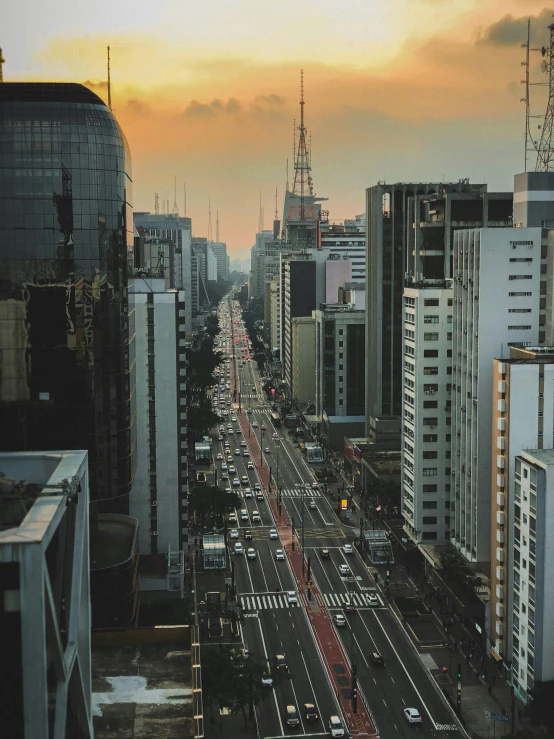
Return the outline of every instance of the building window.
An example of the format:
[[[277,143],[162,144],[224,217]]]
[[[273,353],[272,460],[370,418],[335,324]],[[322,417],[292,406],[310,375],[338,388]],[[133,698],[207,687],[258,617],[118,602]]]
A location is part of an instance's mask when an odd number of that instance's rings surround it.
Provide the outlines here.
[[[437,375],[438,373],[438,367],[425,367],[424,370],[424,374],[427,375]]]
[[[447,339],[448,341],[452,341],[452,332],[448,332],[447,335]]]
[[[343,364],[339,364],[339,370],[343,370]]]
[[[454,299],[450,298],[448,300],[448,306],[452,306],[453,304],[453,300]]]
[[[339,399],[338,402],[339,405],[343,405],[343,399]]]
[[[423,402],[423,406],[425,409],[432,408],[438,408],[438,401],[433,401],[429,400]]]
[[[450,358],[452,357],[452,351],[453,350],[449,349],[447,351],[447,357]]]
[[[439,352],[438,354],[438,350],[435,350],[427,349],[425,350],[424,351],[424,357],[427,358],[438,358]]]
[[[437,459],[438,455],[436,451],[424,451],[423,454],[423,459]]]
[[[437,392],[438,390],[438,384],[424,384],[424,392],[427,393]]]
[[[511,313],[531,313],[533,309],[529,308],[516,308],[514,309],[509,309],[508,312]]]
[[[343,378],[344,376],[343,375],[339,375],[339,379],[338,377],[339,382],[343,382],[344,381]]]
[[[438,538],[437,533],[438,532],[423,532],[422,535],[422,540],[435,540]]]
[[[529,297],[532,296],[532,292],[509,292],[509,296],[512,297],[521,297],[525,296]]]
[[[437,523],[437,517],[435,516],[423,516],[422,521],[423,525],[432,525]]]
[[[438,332],[425,332],[424,335],[424,340],[427,341],[438,341],[439,337],[439,336]]]
[[[429,442],[433,443],[438,441],[438,436],[435,434],[424,434],[423,437],[423,442]]]
[[[525,280],[532,279],[532,275],[510,275],[508,280]]]
[[[423,476],[437,476],[438,472],[438,468],[423,468]]]
[[[509,325],[507,330],[529,330],[532,328],[531,325]]]
[[[511,258],[508,260],[512,263],[530,263],[534,260],[531,258],[519,258],[515,257],[517,258]]]
[[[424,318],[424,323],[427,324],[438,324],[439,322],[439,316],[437,315],[425,315]]]
[[[341,353],[343,352],[339,353],[339,359],[343,359],[343,353]]]
[[[434,493],[438,492],[438,486],[435,484],[424,484],[423,487],[423,492],[426,493]],[[436,508],[436,503],[435,506]]]
[[[339,329],[338,332],[339,336],[342,336],[344,332],[343,329]]]
[[[424,417],[423,420],[423,425],[431,426],[435,426],[438,425],[438,418],[434,417]]]
[[[435,306],[433,307],[438,307],[439,305],[439,298],[435,299],[427,298],[428,299],[424,299],[424,305],[430,307]]]
[[[447,316],[447,323],[451,324],[452,322],[452,315],[448,315],[450,316]]]
[[[422,508],[428,510],[433,509],[437,509],[438,505],[439,504],[435,501],[423,501]]]

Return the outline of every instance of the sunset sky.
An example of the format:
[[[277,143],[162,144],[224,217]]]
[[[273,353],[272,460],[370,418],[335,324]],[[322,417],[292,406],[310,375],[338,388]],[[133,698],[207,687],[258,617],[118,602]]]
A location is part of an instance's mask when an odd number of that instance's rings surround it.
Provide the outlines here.
[[[230,246],[231,256],[245,257],[258,227],[260,191],[267,229],[271,227],[277,187],[281,212],[288,157],[292,183],[293,120],[298,114],[300,68],[305,72],[306,123],[312,139],[313,178],[316,194],[327,197],[331,219],[343,219],[364,211],[364,189],[378,182],[470,179],[474,182],[487,182],[490,190],[513,190],[513,174],[523,170],[524,92],[522,81],[527,18],[532,17],[532,47],[546,43],[554,9],[534,0],[282,0],[270,3],[265,0],[49,0],[48,4],[19,0],[0,10],[0,43],[5,59],[5,81],[71,81],[85,83],[106,99],[106,45],[112,46],[112,105],[132,149],[135,210],[153,210],[155,191],[173,205],[173,177],[177,176],[179,209],[183,210],[183,181],[187,183],[187,215],[192,217],[195,236],[207,235],[209,196],[211,200],[215,238],[215,211],[219,210],[220,238]],[[532,56],[531,70],[536,79],[542,78],[540,53]],[[540,88],[536,88],[536,113],[545,112]]]

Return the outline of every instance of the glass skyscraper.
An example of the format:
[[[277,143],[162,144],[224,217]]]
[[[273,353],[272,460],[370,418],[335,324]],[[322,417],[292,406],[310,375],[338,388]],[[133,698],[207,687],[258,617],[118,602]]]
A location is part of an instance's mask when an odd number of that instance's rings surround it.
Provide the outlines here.
[[[99,502],[99,513],[127,513],[136,455],[134,396],[135,379],[134,316],[129,294],[128,276],[133,244],[131,160],[125,137],[105,103],[89,89],[77,84],[37,83],[0,83],[0,450],[85,449],[89,450],[91,499]]]

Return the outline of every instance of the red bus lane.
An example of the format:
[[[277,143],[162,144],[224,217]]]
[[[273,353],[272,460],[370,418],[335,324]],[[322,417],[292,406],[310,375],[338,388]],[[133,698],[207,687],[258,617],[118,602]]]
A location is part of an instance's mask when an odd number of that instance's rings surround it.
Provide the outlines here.
[[[314,635],[332,685],[351,733],[356,736],[376,736],[376,729],[358,687],[358,697],[357,714],[353,713],[350,698],[351,673],[349,662],[330,620],[322,598],[314,583],[311,587],[313,609],[308,601],[302,576],[302,555],[299,542],[295,541],[293,552],[291,522],[283,505],[280,516],[275,492],[269,491],[269,471],[266,463],[260,468],[260,446],[254,431],[248,436],[248,418],[244,412],[238,415],[244,438],[247,441],[251,457],[255,464],[262,485],[267,492],[267,497],[281,540],[294,574],[302,603],[308,615]]]

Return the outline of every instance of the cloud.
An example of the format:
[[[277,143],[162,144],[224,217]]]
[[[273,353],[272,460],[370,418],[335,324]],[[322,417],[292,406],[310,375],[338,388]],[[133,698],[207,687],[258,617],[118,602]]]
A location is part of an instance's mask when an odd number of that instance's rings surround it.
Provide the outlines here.
[[[254,105],[260,106],[277,107],[282,107],[287,102],[283,96],[276,94],[271,94],[269,95],[259,95],[255,97],[254,101]]]
[[[92,90],[96,92],[103,91],[107,90],[107,81],[99,81],[85,80],[82,84]]]
[[[184,117],[205,119],[208,118],[214,118],[223,114],[236,114],[242,111],[242,104],[235,98],[229,98],[226,102],[216,98],[209,103],[202,103],[196,100],[192,100],[184,110]]]
[[[530,39],[532,44],[544,44],[547,40],[547,28],[552,21],[552,9],[544,8],[537,16],[531,16],[515,17],[511,15],[507,15],[478,33],[477,43],[502,46],[520,45],[526,42],[528,18],[531,18],[531,32]]]
[[[127,100],[126,107],[131,114],[140,115],[148,115],[152,112],[151,106],[137,98],[131,98]]]

